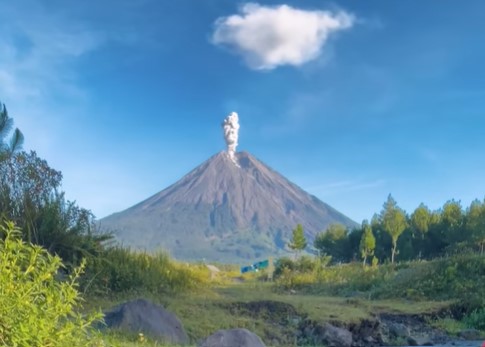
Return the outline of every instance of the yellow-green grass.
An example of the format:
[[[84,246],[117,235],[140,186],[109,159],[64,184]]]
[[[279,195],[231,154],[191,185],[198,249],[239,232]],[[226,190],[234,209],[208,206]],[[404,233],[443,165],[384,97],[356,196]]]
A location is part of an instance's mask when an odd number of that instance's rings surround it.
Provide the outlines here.
[[[289,338],[281,335],[286,327],[273,323],[280,318],[282,322],[288,317],[269,317],[263,314],[259,316],[250,314],[247,310],[238,311],[230,308],[240,304],[264,301],[273,301],[292,305],[298,316],[318,322],[335,321],[346,323],[357,323],[362,320],[371,318],[376,314],[382,313],[405,314],[423,314],[435,312],[449,305],[449,302],[424,301],[415,302],[401,299],[389,300],[369,300],[365,298],[350,298],[303,294],[296,292],[283,293],[274,291],[271,283],[251,281],[203,289],[196,292],[182,294],[171,297],[167,297],[148,295],[127,295],[115,298],[94,298],[86,300],[91,308],[107,309],[119,303],[139,297],[143,297],[163,305],[179,317],[188,333],[192,344],[220,329],[239,328],[246,328],[261,336],[274,336],[278,338]],[[136,337],[126,337],[122,335],[115,338],[122,346],[137,346]],[[154,344],[150,345],[145,341],[143,345],[152,346],[163,346]]]

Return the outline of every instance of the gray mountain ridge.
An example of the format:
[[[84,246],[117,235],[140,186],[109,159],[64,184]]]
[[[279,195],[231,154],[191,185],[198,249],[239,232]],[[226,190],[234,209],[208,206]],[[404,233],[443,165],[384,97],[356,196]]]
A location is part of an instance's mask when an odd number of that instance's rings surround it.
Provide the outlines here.
[[[100,221],[101,229],[115,231],[115,236],[124,246],[151,251],[156,250],[166,250],[178,260],[205,260],[238,263],[270,256],[286,255],[288,251],[287,244],[291,237],[292,229],[298,224],[302,224],[310,246],[317,233],[325,230],[330,224],[340,223],[352,228],[357,224],[330,206],[300,188],[247,152],[235,153],[239,167],[230,159],[226,152],[220,152],[194,169],[177,182],[147,199],[121,212],[110,215]]]

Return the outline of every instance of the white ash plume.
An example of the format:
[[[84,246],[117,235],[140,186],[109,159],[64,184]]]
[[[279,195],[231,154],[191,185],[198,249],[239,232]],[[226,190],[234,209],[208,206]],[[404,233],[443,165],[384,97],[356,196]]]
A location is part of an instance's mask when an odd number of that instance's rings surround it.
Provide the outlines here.
[[[224,120],[222,124],[224,135],[225,140],[227,147],[227,151],[230,159],[238,166],[237,160],[235,156],[236,148],[238,144],[238,133],[239,129],[238,114],[235,112],[231,112]]]

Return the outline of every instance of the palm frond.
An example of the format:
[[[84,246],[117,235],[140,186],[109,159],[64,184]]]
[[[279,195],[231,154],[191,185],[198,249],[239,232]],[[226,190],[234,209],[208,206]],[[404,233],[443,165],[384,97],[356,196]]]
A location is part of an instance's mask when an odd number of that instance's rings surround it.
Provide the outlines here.
[[[17,128],[16,128],[12,136],[10,141],[9,152],[12,154],[21,150],[24,142],[24,136],[21,131]]]
[[[5,106],[6,105],[4,105],[0,103],[0,141],[4,142],[3,141],[7,136],[7,135],[11,130],[13,126],[13,120],[8,116],[8,112]]]

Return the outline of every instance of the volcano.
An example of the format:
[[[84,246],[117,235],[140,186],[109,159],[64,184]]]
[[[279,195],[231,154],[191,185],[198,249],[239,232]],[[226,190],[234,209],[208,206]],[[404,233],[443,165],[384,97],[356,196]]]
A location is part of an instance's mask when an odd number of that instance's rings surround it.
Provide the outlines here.
[[[288,250],[287,244],[291,238],[292,230],[298,224],[302,224],[310,245],[317,233],[325,230],[330,224],[340,223],[348,227],[356,226],[355,222],[317,198],[309,194],[247,152],[238,152],[231,155],[224,151],[217,154],[193,170],[176,183],[149,198],[126,210],[109,216],[101,220],[102,229],[114,231],[116,237],[123,245],[146,250],[166,250],[177,259],[186,260],[206,260],[226,262],[237,262],[287,254]]]

